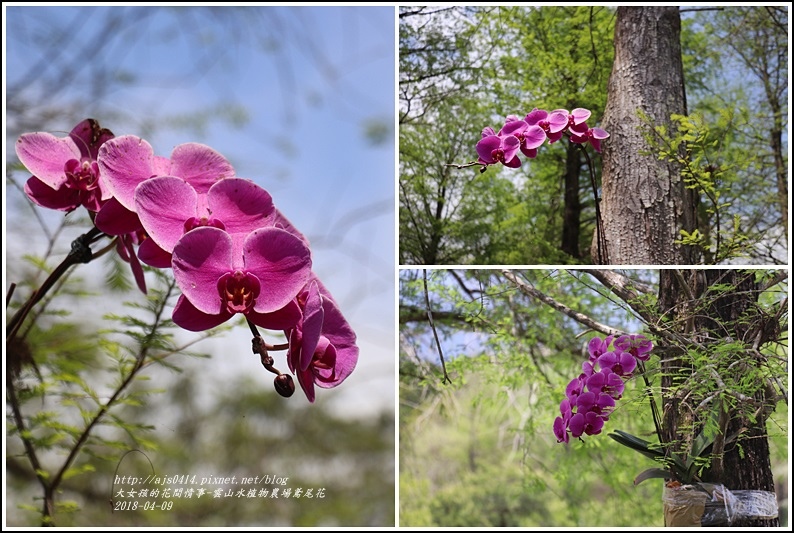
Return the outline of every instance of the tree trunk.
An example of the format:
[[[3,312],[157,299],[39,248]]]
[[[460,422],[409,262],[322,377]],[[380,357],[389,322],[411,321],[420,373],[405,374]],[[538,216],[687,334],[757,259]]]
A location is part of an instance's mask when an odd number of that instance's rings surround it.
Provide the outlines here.
[[[611,264],[693,264],[695,260],[693,248],[674,244],[680,237],[680,230],[693,231],[696,223],[694,192],[685,188],[677,164],[658,160],[654,154],[642,154],[649,149],[642,132],[648,128],[637,113],[642,110],[654,126],[665,125],[670,128],[670,114],[686,114],[686,107],[680,41],[680,17],[677,7],[621,7],[617,8],[615,32],[615,56],[609,83],[603,127],[611,135],[603,144],[602,204],[601,209],[608,257]],[[597,262],[597,235],[593,242],[593,258]]]
[[[722,484],[729,490],[755,490],[775,492],[765,420],[774,404],[773,394],[761,379],[753,395],[746,394],[732,407],[726,406],[737,399],[730,382],[748,374],[763,363],[753,345],[775,340],[779,331],[757,309],[759,291],[753,272],[733,270],[699,270],[687,272],[664,269],[660,272],[659,315],[669,318],[667,330],[682,339],[674,353],[686,352],[684,356],[671,356],[662,358],[662,437],[677,453],[685,449],[720,404],[720,423],[722,438],[716,437],[711,464],[701,475],[702,481]],[[733,522],[730,526],[779,526],[779,518],[766,520],[743,519]],[[692,360],[691,350],[708,353],[710,369]],[[718,349],[738,342],[742,345],[731,354],[722,353]],[[699,390],[698,385],[704,382],[716,383],[715,390]],[[740,430],[741,434],[733,441],[729,438]],[[718,444],[726,436],[728,442]]]

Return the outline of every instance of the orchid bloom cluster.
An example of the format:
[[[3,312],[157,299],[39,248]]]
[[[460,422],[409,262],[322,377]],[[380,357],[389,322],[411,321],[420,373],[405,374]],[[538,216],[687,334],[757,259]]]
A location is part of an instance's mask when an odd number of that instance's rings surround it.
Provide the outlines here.
[[[519,151],[528,158],[535,158],[539,147],[547,140],[551,144],[561,139],[567,133],[571,142],[582,144],[589,142],[597,153],[601,151],[601,140],[608,138],[609,134],[601,128],[590,128],[586,123],[592,112],[583,108],[573,109],[570,113],[562,108],[550,112],[536,108],[523,118],[516,115],[507,116],[504,126],[496,133],[492,127],[487,127],[482,130],[482,138],[475,147],[479,157],[477,164],[483,165],[483,172],[487,166],[499,163],[510,168],[517,168],[521,166],[521,161],[518,156]]]
[[[615,402],[621,398],[624,390],[624,382],[631,377],[639,362],[648,360],[653,346],[650,340],[641,335],[623,335],[613,340],[613,335],[602,339],[596,336],[588,344],[589,360],[582,363],[583,372],[566,386],[566,397],[560,404],[561,415],[554,420],[553,430],[558,442],[568,443],[571,437],[580,439],[583,434],[592,435],[599,434],[615,407]]]
[[[313,272],[309,242],[274,205],[271,195],[253,181],[236,176],[233,166],[219,153],[204,144],[192,143],[177,145],[169,157],[156,155],[150,143],[134,135],[115,136],[92,119],[85,119],[64,138],[41,132],[23,134],[16,143],[16,152],[23,165],[34,175],[26,183],[25,192],[37,206],[69,212],[85,206],[98,231],[117,238],[118,253],[130,264],[138,286],[145,294],[146,286],[141,263],[157,268],[172,268],[175,280],[182,293],[172,313],[174,323],[189,331],[203,331],[222,324],[238,314],[244,315],[257,341],[256,327],[283,331],[288,341],[287,362],[310,402],[315,400],[314,386],[331,389],[345,380],[355,367],[358,356],[356,336],[333,298]],[[286,397],[295,390],[290,377],[272,368],[272,360],[262,348],[262,363],[277,375],[275,388]]]

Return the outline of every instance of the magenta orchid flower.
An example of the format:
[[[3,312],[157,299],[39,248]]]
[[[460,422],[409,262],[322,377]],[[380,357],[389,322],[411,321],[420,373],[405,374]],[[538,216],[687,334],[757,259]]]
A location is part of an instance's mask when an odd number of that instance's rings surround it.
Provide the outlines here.
[[[95,119],[87,119],[80,122],[65,138],[58,138],[48,133],[24,133],[17,142],[16,149],[21,162],[36,175],[30,178],[25,186],[25,191],[34,203],[43,207],[70,212],[82,205],[89,211],[96,214],[92,217],[99,230],[104,230],[97,222],[98,214],[109,207],[107,217],[121,230],[112,234],[120,236],[117,245],[117,251],[122,259],[129,263],[137,285],[143,293],[147,293],[143,269],[134,252],[133,245],[139,242],[135,233],[139,227],[136,220],[131,223],[125,223],[124,213],[119,213],[118,221],[112,212],[116,202],[105,185],[97,160],[100,148],[114,137],[110,130],[101,128]]]
[[[608,369],[620,376],[630,376],[636,367],[637,365],[637,361],[629,352],[608,352],[598,357],[598,364],[603,369]]]
[[[582,144],[589,142],[596,152],[601,153],[601,140],[608,138],[610,134],[600,128],[589,128],[584,122],[570,127],[571,136],[570,138],[571,142]]]
[[[144,140],[132,135],[125,135],[114,139],[109,143],[105,143],[100,150],[98,162],[108,188],[112,194],[126,209],[135,212],[135,189],[141,183],[155,176],[175,176],[187,181],[199,194],[206,193],[212,185],[221,180],[235,175],[232,165],[220,154],[208,146],[197,143],[185,143],[175,147],[170,158],[155,156],[151,145]]]
[[[558,109],[553,111],[552,114],[558,113],[566,116],[568,121],[566,127],[568,127],[580,124],[584,122],[591,116],[591,112],[589,110],[582,108],[575,108],[569,113],[564,109]]]
[[[584,378],[579,377],[571,380],[566,388],[566,398],[570,400],[574,404],[579,395],[582,394],[585,384]]]
[[[191,331],[202,331],[217,326],[239,313],[245,315],[250,322],[266,329],[290,329],[300,320],[301,311],[294,299],[309,279],[311,272],[311,254],[307,246],[298,238],[283,229],[272,227],[260,228],[250,233],[244,240],[241,253],[236,255],[232,237],[222,229],[207,226],[197,228],[185,234],[174,247],[172,262],[174,277],[183,294],[175,307],[172,318],[177,325]]]
[[[576,403],[578,413],[594,412],[600,416],[606,421],[610,413],[614,410],[615,404],[615,400],[607,394],[590,392],[588,391],[579,396]]]
[[[647,361],[650,357],[653,346],[652,342],[642,335],[624,335],[615,340],[614,344],[615,348],[630,353],[640,361]]]
[[[60,138],[45,132],[25,133],[16,141],[16,152],[20,161],[33,175],[25,185],[25,192],[32,201],[42,207],[69,212],[82,205],[92,212],[98,211],[105,200],[110,197],[100,178],[100,170],[97,164],[97,155],[101,146],[114,136],[109,130],[100,128],[99,123],[93,119],[86,119],[78,124],[66,137]]]
[[[355,334],[343,316],[334,300],[319,280],[313,275],[311,280],[297,298],[298,304],[302,310],[302,318],[294,328],[285,332],[289,340],[288,364],[291,371],[296,374],[300,385],[309,401],[313,402],[315,398],[314,385],[324,388],[335,387],[347,378],[357,363],[358,353]]]
[[[613,341],[613,336],[608,336],[604,339],[597,337],[590,340],[588,344],[589,360],[582,363],[582,374],[567,385],[565,398],[560,407],[563,416],[555,418],[552,429],[557,441],[568,443],[571,437],[580,438],[583,434],[592,435],[599,434],[615,407],[615,402],[621,398],[625,387],[625,380],[630,378],[639,361],[647,360],[653,347],[652,343],[642,335],[623,335]],[[613,343],[613,351],[608,350]]]
[[[537,148],[541,146],[546,140],[546,134],[543,129],[536,125],[530,126],[526,121],[510,116],[515,120],[508,120],[499,132],[498,136],[514,135],[519,139],[520,143],[519,147],[522,153],[529,158],[535,158],[537,155]]]
[[[595,337],[589,341],[588,346],[588,351],[590,355],[590,362],[594,363],[598,358],[609,350],[609,346],[612,341],[614,337],[612,336],[608,336],[603,340],[598,337]]]
[[[502,137],[495,135],[490,135],[482,138],[476,145],[476,150],[479,156],[478,164],[485,165],[490,165],[500,163],[511,168],[516,168],[521,166],[521,161],[516,155],[519,150],[521,142],[515,135],[509,135]]]
[[[571,405],[568,399],[564,399],[560,405],[561,416],[556,418],[553,425],[553,431],[558,442],[563,442],[568,443],[570,439],[568,429],[569,421],[573,415],[572,412]]]
[[[621,398],[625,387],[624,381],[620,375],[613,372],[609,368],[604,368],[588,377],[586,384],[588,391],[596,393],[602,393],[607,394],[616,400]]]
[[[595,371],[593,363],[589,361],[584,361],[582,364],[582,373],[579,377],[579,379],[586,379],[590,377]]]
[[[574,414],[569,422],[569,428],[573,437],[578,439],[582,434],[593,435],[600,434],[604,425],[604,420],[597,412],[589,411],[591,412],[579,413]]]
[[[554,434],[557,439],[557,442],[561,442],[568,443],[570,439],[567,426],[568,425],[568,421],[561,417],[556,417],[553,424],[553,430]]]
[[[140,219],[135,200],[135,193],[139,185],[156,178],[168,176],[186,181],[198,195],[205,195],[215,182],[234,176],[234,169],[222,155],[207,146],[196,143],[188,143],[177,146],[173,151],[170,159],[155,155],[149,142],[132,135],[126,135],[114,139],[100,150],[98,163],[107,186],[114,198],[97,215],[97,227],[106,233],[116,235],[144,229],[151,238],[142,242],[138,257],[148,265],[164,268],[170,266],[170,254],[177,239],[173,239],[173,232],[163,231],[173,220],[174,210],[184,206],[187,199],[185,191],[162,188],[164,195],[158,203],[147,197],[148,214],[155,208],[169,207],[169,209],[148,218],[146,223]],[[195,204],[191,213],[195,216],[199,209]],[[163,241],[168,243],[167,249],[163,249]]]
[[[148,235],[164,252],[172,252],[176,244],[185,233],[198,227],[211,226],[224,230],[233,236],[239,247],[246,235],[257,228],[274,225],[275,216],[272,198],[269,193],[250,180],[234,177],[224,179],[213,184],[205,194],[200,194],[186,179],[170,176],[163,176],[146,180],[135,188],[135,205],[137,214]]]
[[[562,138],[563,132],[568,126],[569,121],[567,112],[563,111],[555,111],[550,114],[546,111],[535,108],[533,111],[526,115],[525,120],[530,126],[538,126],[544,131],[550,143],[555,142]]]

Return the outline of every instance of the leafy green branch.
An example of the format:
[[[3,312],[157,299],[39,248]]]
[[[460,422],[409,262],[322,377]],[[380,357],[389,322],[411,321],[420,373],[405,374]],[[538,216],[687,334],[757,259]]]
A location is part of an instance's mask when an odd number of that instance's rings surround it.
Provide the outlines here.
[[[750,161],[740,159],[730,153],[732,132],[737,126],[733,110],[722,109],[713,125],[701,113],[686,115],[672,114],[672,128],[662,125],[654,125],[645,113],[638,111],[640,117],[647,127],[643,132],[646,141],[650,149],[645,154],[654,154],[660,159],[673,163],[680,167],[682,179],[686,188],[692,190],[706,199],[706,203],[698,206],[699,227],[690,232],[684,229],[679,230],[681,237],[676,244],[698,247],[704,254],[706,264],[717,264],[745,253],[750,244],[750,236],[742,230],[740,214],[733,214],[730,228],[724,219],[729,216],[728,209],[732,207],[732,201],[725,199],[739,172],[748,167]]]
[[[78,506],[71,502],[56,503],[56,497],[65,481],[77,475],[95,470],[90,463],[77,461],[83,453],[101,459],[109,459],[102,449],[128,449],[130,440],[140,446],[152,447],[140,434],[153,426],[129,422],[118,410],[123,406],[141,406],[143,396],[153,391],[133,389],[132,384],[142,379],[141,372],[150,365],[162,365],[176,369],[167,359],[175,354],[198,355],[187,351],[197,342],[225,330],[220,328],[179,344],[168,330],[176,327],[166,316],[166,309],[173,305],[178,292],[174,281],[155,270],[158,283],[150,290],[145,302],[126,304],[135,309],[136,316],[106,315],[106,319],[118,322],[118,328],[100,332],[98,339],[81,338],[62,344],[57,343],[59,336],[65,334],[62,327],[33,327],[30,344],[31,358],[40,362],[42,369],[35,378],[25,371],[18,375],[7,374],[7,395],[11,421],[9,434],[18,437],[42,491],[41,525],[53,525],[57,512],[76,511]],[[89,384],[102,371],[110,373],[112,380],[105,391],[97,390]],[[108,425],[115,428],[129,440],[117,440],[98,432],[99,427]],[[63,450],[65,457],[53,465],[50,450]],[[103,357],[110,359],[110,365],[101,362]],[[77,337],[84,337],[77,329]]]

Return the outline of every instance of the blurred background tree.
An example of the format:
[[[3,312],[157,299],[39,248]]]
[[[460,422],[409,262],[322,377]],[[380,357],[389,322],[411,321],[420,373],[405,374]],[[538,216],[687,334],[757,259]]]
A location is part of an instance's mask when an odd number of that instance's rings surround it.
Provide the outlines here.
[[[344,8],[196,7],[32,7],[4,5],[6,60],[4,251],[8,259],[3,282],[18,284],[8,311],[12,311],[68,251],[72,240],[91,226],[80,210],[66,216],[34,207],[21,191],[28,174],[16,161],[13,142],[24,131],[49,131],[61,137],[83,118],[92,117],[118,135],[133,134],[150,140],[158,155],[168,155],[177,143],[205,142],[231,160],[239,176],[251,178],[272,193],[276,206],[311,240],[315,271],[336,298],[358,336],[359,366],[340,388],[321,392],[313,406],[299,392],[288,401],[274,392],[271,379],[252,354],[248,329],[238,323],[196,346],[173,354],[163,364],[147,366],[98,426],[59,486],[54,523],[60,526],[386,526],[394,524],[394,372],[393,182],[394,8],[385,7]],[[75,442],[74,431],[92,415],[85,403],[90,395],[74,383],[97,388],[100,403],[135,343],[128,337],[153,301],[135,291],[125,264],[115,259],[74,269],[26,334],[29,350],[21,353],[17,377],[27,393],[24,416],[46,428],[47,441],[39,440],[44,470],[61,463]],[[171,511],[110,511],[114,475],[149,475],[153,466],[156,474],[231,477],[274,475],[289,478],[289,488],[325,488],[323,499],[175,500]],[[41,492],[8,408],[6,522],[18,526],[40,524]],[[162,340],[184,348],[202,337],[171,329]],[[146,274],[151,288],[164,289],[153,273]]]

